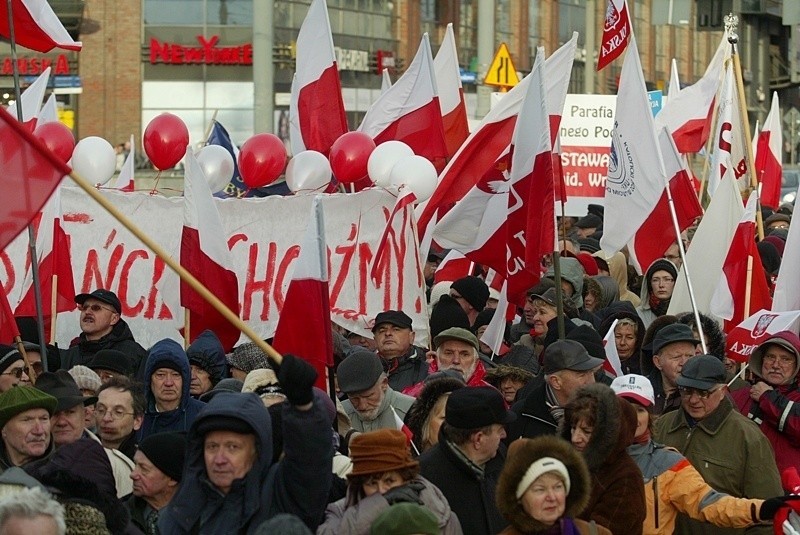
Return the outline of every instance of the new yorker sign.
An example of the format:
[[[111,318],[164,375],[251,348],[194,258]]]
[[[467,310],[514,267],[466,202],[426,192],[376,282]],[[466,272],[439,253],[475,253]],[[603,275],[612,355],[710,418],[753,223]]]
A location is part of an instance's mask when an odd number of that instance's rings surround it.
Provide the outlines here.
[[[253,48],[251,43],[234,46],[217,46],[220,37],[216,35],[207,38],[201,35],[196,36],[199,46],[189,46],[159,40],[151,37],[150,44],[150,64],[196,65],[200,64],[211,65],[253,65]]]

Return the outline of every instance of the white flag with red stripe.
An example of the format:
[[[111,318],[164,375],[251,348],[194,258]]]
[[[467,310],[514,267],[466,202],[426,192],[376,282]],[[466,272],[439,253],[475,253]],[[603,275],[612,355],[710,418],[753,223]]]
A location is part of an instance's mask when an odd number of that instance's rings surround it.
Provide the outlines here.
[[[125,160],[115,183],[115,188],[124,192],[130,192],[134,191],[135,150],[134,136],[131,134],[130,141],[130,151]]]
[[[448,211],[488,174],[501,175],[508,167],[507,156],[518,115],[528,88],[530,76],[526,76],[518,85],[513,88],[493,107],[467,139],[439,176],[437,187],[430,199],[417,208],[419,233],[423,234],[435,214],[439,222]],[[547,105],[551,134],[558,132],[570,77],[577,47],[577,32],[572,38],[545,61]]]
[[[603,345],[605,350],[606,358],[601,366],[608,377],[614,378],[624,375],[622,368],[621,361],[616,347],[615,334],[615,328],[619,320],[615,319],[611,325],[603,340]]]
[[[772,310],[778,311],[795,310],[800,310],[800,274],[800,224],[798,219],[793,219],[790,225],[779,272],[775,284]],[[800,197],[800,188],[798,188],[797,197]]]
[[[452,23],[448,23],[442,43],[434,59],[434,66],[441,110],[448,157],[452,157],[469,135],[468,119],[461,78],[455,38]]]
[[[297,107],[290,111],[290,116],[294,115],[297,129],[289,134],[300,135],[299,139],[292,138],[291,142],[293,154],[297,154],[303,150],[312,150],[327,154],[335,140],[348,131],[346,116],[327,8],[325,0],[313,0],[297,35],[296,48],[296,76],[291,87],[295,97],[290,100],[290,107]]]
[[[490,322],[480,339],[483,342],[490,347],[494,355],[504,355],[509,349],[504,342],[504,337],[509,313],[513,314],[516,307],[508,303],[505,280],[499,290],[500,297],[497,306]]]
[[[787,330],[797,333],[800,326],[800,310],[792,309],[785,311],[771,311],[762,309],[750,316],[730,331],[725,342],[727,356],[740,363],[747,363],[754,348],[776,333]]]
[[[666,127],[674,137],[676,145],[681,153],[696,153],[702,149],[710,132],[715,98],[719,89],[725,61],[730,57],[730,45],[727,40],[727,35],[724,34],[713,57],[701,79],[689,86],[682,88],[675,97],[670,93],[668,99],[656,117],[655,122],[657,128]]]
[[[67,50],[80,51],[82,44],[73,40],[49,4],[46,0],[9,0],[12,5],[14,30],[16,44],[40,52],[48,52],[54,48],[59,48]],[[0,11],[0,36],[10,40],[10,33],[8,11],[5,4]]]
[[[205,176],[190,146],[188,146],[185,157],[184,202],[184,220],[180,248],[180,263],[235,314],[239,314],[239,295],[238,282],[231,255],[218,211]],[[206,329],[213,330],[228,353],[240,338],[240,331],[219,313],[202,297],[181,279],[180,286],[180,304],[190,312],[190,332],[183,335],[191,342]]]
[[[38,124],[36,120],[39,116],[51,71],[51,67],[47,67],[20,95],[20,105],[22,112],[22,122],[30,124],[35,127]],[[18,103],[14,102],[7,107],[7,111],[16,119],[18,118],[17,111]]]
[[[450,250],[439,265],[434,273],[434,284],[441,282],[452,282],[461,278],[472,275],[476,263],[469,259],[460,252],[456,250]]]
[[[600,243],[603,250],[610,254],[616,253],[629,242],[654,209],[667,184],[641,65],[635,36],[632,35],[623,65],[620,80],[605,191],[603,233]]]
[[[761,184],[761,195],[760,200],[762,205],[776,209],[780,205],[782,174],[782,149],[783,143],[780,111],[778,94],[774,91],[770,111],[766,118],[762,129],[758,136],[755,152],[754,163],[758,180]]]
[[[447,157],[442,117],[428,33],[423,36],[417,53],[405,73],[385,92],[381,94],[368,110],[358,130],[371,136],[377,144],[391,140],[403,141],[417,154],[431,161],[442,160]]]

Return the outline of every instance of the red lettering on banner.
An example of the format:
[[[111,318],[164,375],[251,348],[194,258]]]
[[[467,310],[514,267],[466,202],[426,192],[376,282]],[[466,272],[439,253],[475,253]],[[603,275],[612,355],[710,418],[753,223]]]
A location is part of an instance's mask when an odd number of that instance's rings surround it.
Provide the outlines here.
[[[588,146],[563,146],[561,156],[564,180],[568,197],[605,197],[605,184],[608,168],[610,150],[608,146],[604,147]]]
[[[346,244],[337,246],[334,251],[338,255],[342,255],[341,268],[340,272],[334,277],[332,272],[329,278],[332,284],[329,284],[330,304],[333,310],[340,294],[349,271],[350,266],[356,247],[355,237],[356,237],[358,228],[356,224],[351,224],[350,231],[348,235]]]
[[[731,142],[725,139],[725,134],[731,131],[732,127],[731,123],[723,123],[720,128],[719,141],[719,147],[720,149],[730,153],[732,146]]]
[[[251,244],[248,253],[248,260],[243,294],[242,313],[242,319],[247,322],[251,317],[253,295],[257,293],[262,293],[262,307],[259,319],[262,321],[268,321],[269,317],[269,293],[275,269],[275,261],[277,246],[274,242],[269,242],[268,247],[267,261],[264,272],[264,278],[261,280],[256,280],[255,276],[256,272],[256,267],[259,254],[259,246],[257,243]]]
[[[8,294],[14,286],[16,282],[16,275],[13,264],[5,251],[1,251],[0,254],[0,261],[5,271],[5,282],[2,286],[4,292],[8,295]]]
[[[273,288],[273,297],[277,308],[282,310],[284,302],[284,296],[282,292],[283,286],[283,282],[288,272],[289,266],[299,255],[301,247],[298,245],[292,245],[287,251],[280,263],[277,271]]]
[[[157,283],[162,279],[166,264],[161,258],[156,256],[154,259],[154,268],[150,291],[148,297],[148,305],[145,314],[145,318],[153,318],[155,309],[158,299],[158,294]],[[169,308],[162,298],[157,318],[161,320],[172,319],[173,316]]]
[[[106,269],[106,278],[104,280],[100,265],[99,255],[96,249],[90,249],[87,254],[86,265],[83,277],[81,288],[79,293],[88,293],[97,288],[102,288],[109,289],[113,288],[112,284],[115,278],[116,272],[123,254],[123,245],[119,244],[114,249],[109,259]]]
[[[128,255],[123,264],[120,275],[119,288],[119,295],[122,306],[123,314],[127,316],[137,316],[144,308],[144,297],[141,295],[133,306],[126,299],[128,292],[130,271],[133,264],[138,258],[149,259],[148,253],[143,250],[135,250]]]
[[[372,251],[367,243],[361,243],[359,246],[359,264],[358,277],[359,285],[358,300],[359,312],[363,314],[366,313],[367,307],[367,282],[369,279],[369,268],[372,263],[373,257]]]

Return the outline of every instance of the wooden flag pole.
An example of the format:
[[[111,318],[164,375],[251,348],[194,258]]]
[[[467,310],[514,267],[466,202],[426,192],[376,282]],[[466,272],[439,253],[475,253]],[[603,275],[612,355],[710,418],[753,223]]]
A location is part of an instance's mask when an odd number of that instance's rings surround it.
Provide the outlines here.
[[[58,275],[54,274],[52,278],[51,291],[51,297],[50,310],[51,314],[50,329],[50,336],[49,343],[53,344],[55,339],[57,314],[58,288]]]

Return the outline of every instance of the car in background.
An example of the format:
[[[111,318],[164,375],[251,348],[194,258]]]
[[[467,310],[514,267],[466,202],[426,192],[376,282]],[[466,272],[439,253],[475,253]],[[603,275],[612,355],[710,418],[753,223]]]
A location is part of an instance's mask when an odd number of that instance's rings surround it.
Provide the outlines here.
[[[783,168],[781,190],[781,203],[795,203],[799,183],[800,185],[800,167],[796,166],[785,166]]]

